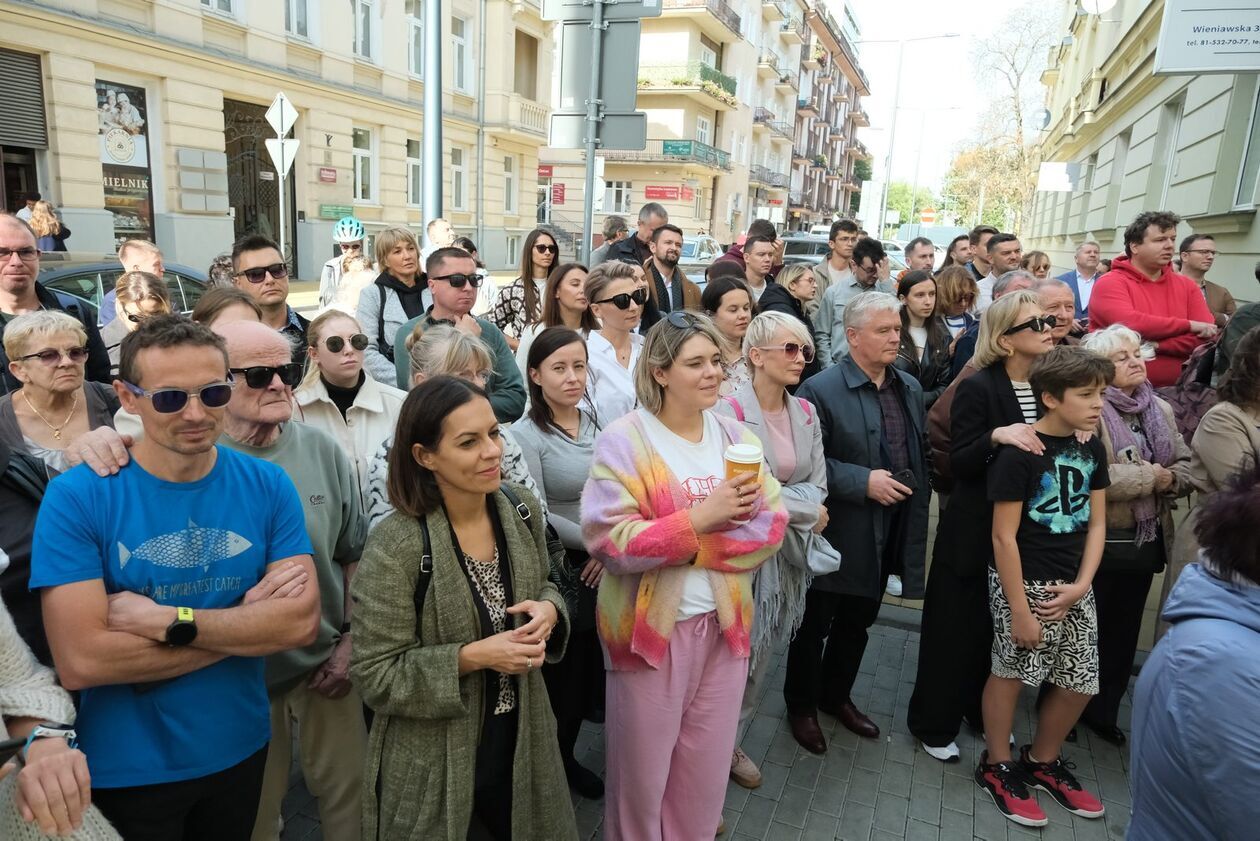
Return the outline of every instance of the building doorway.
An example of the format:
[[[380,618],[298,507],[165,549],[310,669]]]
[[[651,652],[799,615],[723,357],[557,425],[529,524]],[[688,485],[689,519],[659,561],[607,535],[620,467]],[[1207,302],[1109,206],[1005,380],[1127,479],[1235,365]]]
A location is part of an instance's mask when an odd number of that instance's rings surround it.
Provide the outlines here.
[[[266,106],[224,99],[224,130],[228,177],[229,202],[234,214],[234,233],[236,237],[253,233],[262,234],[279,242],[280,208],[280,182],[265,147],[265,140],[275,135],[265,118]],[[295,234],[296,204],[293,171],[286,180],[285,257],[292,275],[297,276],[301,268],[297,264]]]
[[[3,192],[0,196],[0,211],[13,213],[25,206],[25,193],[37,191],[37,172],[34,150],[11,146],[0,146],[0,170],[3,174]]]

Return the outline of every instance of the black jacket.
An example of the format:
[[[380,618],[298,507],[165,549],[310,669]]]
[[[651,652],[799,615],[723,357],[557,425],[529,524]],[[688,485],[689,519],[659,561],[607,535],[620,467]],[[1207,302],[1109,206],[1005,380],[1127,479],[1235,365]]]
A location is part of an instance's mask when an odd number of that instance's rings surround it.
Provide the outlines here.
[[[86,380],[107,383],[112,382],[110,357],[97,325],[98,312],[95,307],[68,294],[49,290],[36,281],[35,290],[38,301],[44,309],[64,311],[81,322],[87,335],[88,359],[86,363]],[[20,389],[22,384],[9,370],[9,360],[3,349],[2,342],[6,323],[0,319],[0,364],[3,368],[3,394]]]
[[[46,467],[38,458],[13,450],[0,440],[0,546],[9,557],[9,565],[0,576],[0,593],[20,635],[41,663],[51,668],[53,664],[43,624],[40,594],[29,589],[32,543],[37,513],[49,478]]]
[[[611,246],[607,254],[607,260],[613,260],[643,266],[646,261],[653,258],[648,244],[640,242],[636,234],[632,233],[631,235]]]
[[[936,318],[928,322],[928,346],[920,359],[908,328],[903,324],[900,347],[893,364],[898,368],[914,376],[922,387],[925,410],[929,409],[949,385],[953,378],[949,349],[951,338],[947,329]]]
[[[786,287],[767,277],[766,286],[757,305],[758,312],[779,312],[793,317],[801,321],[813,342],[814,331],[812,320],[804,311],[801,302],[793,297]],[[822,370],[821,359],[816,355],[813,360],[805,366],[801,376],[802,383],[810,377]],[[790,392],[796,392],[793,387]]]

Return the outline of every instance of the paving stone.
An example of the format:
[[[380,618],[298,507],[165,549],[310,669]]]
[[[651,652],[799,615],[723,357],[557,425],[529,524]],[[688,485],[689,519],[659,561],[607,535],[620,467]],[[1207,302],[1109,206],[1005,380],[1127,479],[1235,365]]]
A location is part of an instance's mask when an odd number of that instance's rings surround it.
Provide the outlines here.
[[[974,780],[947,774],[944,778],[942,805],[947,808],[970,815],[974,812],[975,792],[979,790]]]
[[[801,829],[777,822],[772,825],[766,836],[767,841],[799,841],[802,835]]]
[[[973,819],[970,813],[964,814],[947,808],[942,810],[940,827],[941,831],[941,837],[950,841],[955,841],[959,839],[969,839],[973,837]]]
[[[909,816],[920,821],[939,826],[942,804],[942,793],[940,789],[926,786],[917,786],[911,789],[909,800]]]
[[[899,836],[904,835],[906,824],[908,808],[908,800],[903,796],[881,792],[878,796],[875,811],[873,827],[894,833]]]
[[[840,821],[840,827],[837,837],[838,841],[869,841],[871,833],[873,818],[873,807],[852,801],[846,805]]]
[[[775,810],[777,805],[775,801],[759,796],[755,792],[749,799],[738,819],[737,828],[739,832],[758,838],[763,838],[770,825]]]
[[[911,791],[911,785],[912,767],[908,765],[890,761],[884,764],[879,787],[881,791],[904,797],[910,796]]]
[[[853,778],[849,781],[847,799],[850,801],[873,807],[877,801],[879,778],[878,774],[867,771],[855,771]]]
[[[802,841],[834,841],[839,828],[839,819],[837,815],[824,814],[817,811],[811,810],[807,817],[805,828],[801,835]]]
[[[825,776],[821,776],[815,789],[811,809],[825,815],[838,817],[841,813],[847,794],[848,785],[847,781]]]
[[[855,765],[859,768],[880,772],[884,764],[886,752],[886,746],[883,739],[862,739],[856,755]]]
[[[855,760],[855,753],[832,745],[824,757],[821,773],[825,776],[846,780],[850,778]]]
[[[781,793],[791,771],[790,766],[767,761],[760,766],[763,780],[761,786],[754,790],[758,796],[772,800],[777,800]]]
[[[788,785],[784,790],[778,801],[778,806],[774,815],[774,822],[786,824],[799,829],[804,827],[814,793],[811,790]]]
[[[820,775],[824,762],[823,758],[803,751],[797,758],[791,769],[787,782],[791,785],[813,790]]]
[[[911,820],[908,824],[905,837],[906,841],[939,841],[941,828],[933,824],[923,822],[916,820]]]

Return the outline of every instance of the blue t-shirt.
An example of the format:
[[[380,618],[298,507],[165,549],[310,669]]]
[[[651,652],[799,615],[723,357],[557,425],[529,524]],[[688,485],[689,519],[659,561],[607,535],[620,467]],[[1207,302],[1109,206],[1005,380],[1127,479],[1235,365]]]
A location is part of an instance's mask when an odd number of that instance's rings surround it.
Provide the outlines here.
[[[113,476],[102,478],[81,465],[51,481],[38,514],[33,545],[31,589],[103,578],[106,593],[138,592],[163,605],[208,609],[236,607],[273,562],[312,551],[299,498],[285,472],[273,465],[219,446],[214,468],[199,482],[173,483],[157,479],[133,461]],[[118,788],[195,779],[232,767],[262,748],[269,741],[269,708],[262,657],[231,657],[168,681],[145,685],[107,685],[83,690],[76,726],[95,788]]]

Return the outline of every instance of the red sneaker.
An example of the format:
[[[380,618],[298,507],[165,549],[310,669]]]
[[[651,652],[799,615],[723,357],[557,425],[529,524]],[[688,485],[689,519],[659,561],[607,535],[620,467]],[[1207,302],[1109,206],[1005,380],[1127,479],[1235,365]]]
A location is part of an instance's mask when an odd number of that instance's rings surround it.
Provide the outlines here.
[[[984,751],[974,775],[977,784],[988,793],[999,810],[1007,819],[1025,826],[1039,827],[1048,824],[1048,818],[1028,788],[1028,780],[1021,768],[1015,762],[988,763],[988,753]]]
[[[1076,765],[1059,757],[1052,762],[1042,763],[1033,761],[1030,756],[1030,746],[1026,745],[1021,748],[1019,762],[1023,770],[1030,780],[1029,784],[1050,794],[1058,804],[1071,813],[1087,818],[1098,818],[1104,816],[1105,808],[1099,799],[1082,787],[1071,771]]]

